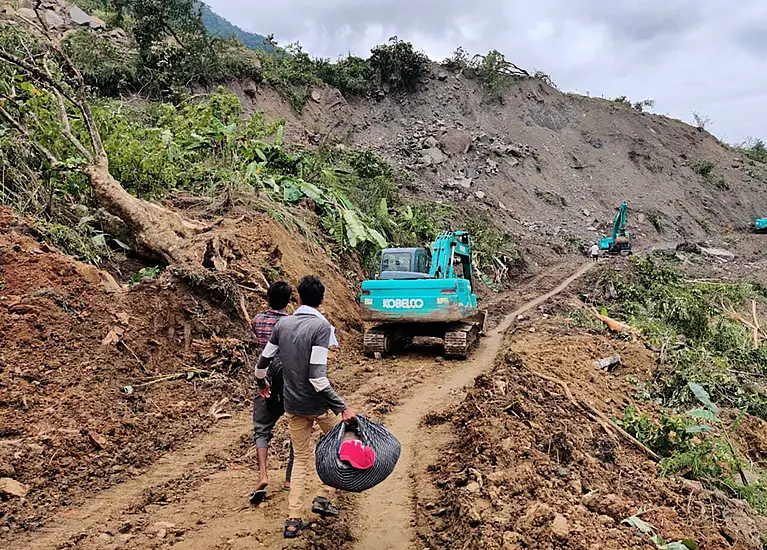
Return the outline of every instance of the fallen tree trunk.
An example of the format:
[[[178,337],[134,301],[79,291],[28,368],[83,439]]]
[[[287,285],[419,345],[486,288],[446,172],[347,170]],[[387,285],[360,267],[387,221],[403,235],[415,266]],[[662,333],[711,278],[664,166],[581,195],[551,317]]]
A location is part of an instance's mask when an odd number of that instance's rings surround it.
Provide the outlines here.
[[[161,206],[132,196],[110,172],[109,159],[88,101],[84,78],[62,47],[59,37],[51,32],[41,11],[42,2],[38,0],[35,7],[38,22],[22,19],[44,41],[43,49],[36,41],[32,49],[20,35],[22,46],[11,51],[0,45],[0,60],[7,64],[13,77],[13,85],[8,98],[0,98],[0,120],[7,122],[21,140],[32,146],[44,163],[54,170],[64,167],[71,170],[71,166],[61,162],[60,158],[77,158],[80,171],[87,176],[99,205],[109,213],[123,221],[130,230],[134,246],[139,254],[169,266],[191,286],[213,292],[245,321],[249,319],[235,276],[227,270],[226,258],[231,256],[229,241],[219,235],[216,225],[186,219],[179,214]],[[25,108],[27,89],[35,90],[36,96],[44,92],[49,97],[59,124],[59,131],[71,148],[60,145],[58,151],[46,136],[51,127],[42,128],[39,116]],[[69,117],[80,121],[86,141],[76,135]]]
[[[142,254],[158,258],[166,264],[195,265],[202,267],[203,256],[193,248],[193,237],[207,229],[203,224],[183,219],[179,214],[147,201],[142,200],[130,195],[110,173],[107,156],[105,155],[83,168],[83,172],[88,176],[99,204],[110,213],[116,216],[126,223],[131,230],[136,244]]]

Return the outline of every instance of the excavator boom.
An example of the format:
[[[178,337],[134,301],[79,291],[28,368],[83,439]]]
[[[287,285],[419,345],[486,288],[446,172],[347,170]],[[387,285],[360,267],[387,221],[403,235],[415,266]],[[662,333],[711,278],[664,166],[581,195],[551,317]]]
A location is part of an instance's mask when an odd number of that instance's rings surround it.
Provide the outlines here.
[[[628,203],[623,201],[616,216],[615,215],[611,236],[603,238],[599,241],[599,248],[611,254],[631,253],[632,243],[632,239],[631,235],[627,230],[627,221]]]

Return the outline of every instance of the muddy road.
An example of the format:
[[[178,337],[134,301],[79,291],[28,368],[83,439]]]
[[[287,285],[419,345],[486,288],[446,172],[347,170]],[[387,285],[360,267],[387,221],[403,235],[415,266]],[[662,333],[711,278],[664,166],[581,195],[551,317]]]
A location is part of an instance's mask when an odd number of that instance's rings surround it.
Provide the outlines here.
[[[41,528],[10,539],[10,549],[98,548],[138,548],[221,549],[282,548],[289,544],[281,538],[287,493],[272,490],[268,501],[257,508],[248,506],[247,495],[256,479],[255,462],[249,443],[251,424],[249,411],[241,411],[191,441],[181,449],[166,454],[141,474],[89,497],[82,505],[61,510]],[[379,487],[363,495],[342,497],[343,515],[332,523],[323,523],[296,544],[329,548],[350,547],[369,549],[409,549],[416,543],[412,505],[422,468],[431,462],[440,442],[440,431],[421,427],[421,421],[427,414],[438,413],[461,397],[463,388],[493,365],[507,331],[516,318],[558,294],[590,269],[590,265],[562,265],[520,286],[516,292],[491,304],[491,321],[494,325],[470,359],[463,362],[443,362],[435,349],[417,349],[401,357],[374,361],[360,361],[356,367],[339,374],[347,400],[364,412],[382,419],[403,444],[403,455],[393,475]],[[278,486],[282,471],[271,471],[273,486]],[[493,314],[492,308],[504,309],[504,315]]]

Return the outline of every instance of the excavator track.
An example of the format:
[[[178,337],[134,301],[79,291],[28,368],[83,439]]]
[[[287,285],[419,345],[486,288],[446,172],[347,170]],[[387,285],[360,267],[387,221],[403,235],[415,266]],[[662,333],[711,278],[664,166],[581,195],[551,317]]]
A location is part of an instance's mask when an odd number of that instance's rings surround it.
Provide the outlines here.
[[[392,328],[384,326],[376,326],[365,332],[363,339],[363,353],[367,356],[374,356],[377,352],[383,355],[400,351],[412,344],[413,338],[407,331],[400,328]]]
[[[463,359],[467,357],[470,351],[478,342],[481,328],[479,323],[458,323],[452,326],[445,334],[444,341],[445,356],[449,358],[458,358]]]
[[[377,353],[384,354],[388,352],[390,345],[388,335],[382,330],[371,329],[371,330],[365,332],[363,340],[363,353],[367,356],[372,356]]]

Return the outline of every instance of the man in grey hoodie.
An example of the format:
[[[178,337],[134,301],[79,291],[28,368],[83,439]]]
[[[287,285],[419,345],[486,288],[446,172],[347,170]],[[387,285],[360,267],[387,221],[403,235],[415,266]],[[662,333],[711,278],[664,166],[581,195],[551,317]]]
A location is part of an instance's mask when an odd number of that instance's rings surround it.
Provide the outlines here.
[[[338,423],[338,414],[346,424],[356,419],[356,411],[347,405],[335,391],[327,377],[327,362],[329,347],[337,344],[334,329],[318,310],[324,299],[325,287],[317,277],[307,276],[300,281],[298,292],[302,305],[292,316],[283,318],[274,329],[269,342],[263,350],[257,364],[256,375],[261,394],[266,397],[270,394],[270,388],[266,378],[270,364],[278,352],[283,366],[283,401],[294,451],[294,461],[289,500],[289,519],[285,522],[284,538],[295,538],[305,526],[301,519],[303,507],[303,495],[312,454],[311,441],[312,430],[315,422],[325,434]],[[324,516],[337,515],[338,511],[327,498],[316,497],[311,510]]]

